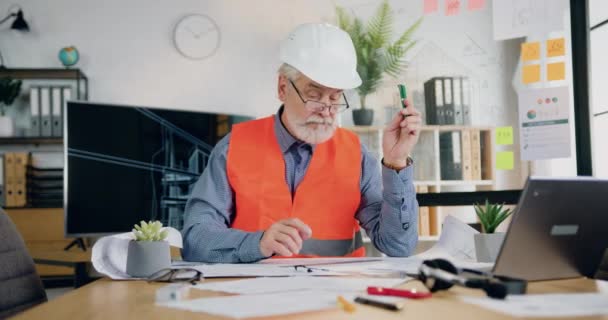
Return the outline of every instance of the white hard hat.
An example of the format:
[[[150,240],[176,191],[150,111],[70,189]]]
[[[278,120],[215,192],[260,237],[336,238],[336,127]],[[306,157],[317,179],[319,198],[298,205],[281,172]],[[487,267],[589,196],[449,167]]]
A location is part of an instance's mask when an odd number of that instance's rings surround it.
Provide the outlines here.
[[[356,70],[357,64],[357,58],[354,46],[348,33],[331,24],[314,24],[310,23],[297,26],[280,45],[280,60],[292,66],[312,80],[324,86],[339,89],[350,89],[358,87],[362,82],[360,77]]]

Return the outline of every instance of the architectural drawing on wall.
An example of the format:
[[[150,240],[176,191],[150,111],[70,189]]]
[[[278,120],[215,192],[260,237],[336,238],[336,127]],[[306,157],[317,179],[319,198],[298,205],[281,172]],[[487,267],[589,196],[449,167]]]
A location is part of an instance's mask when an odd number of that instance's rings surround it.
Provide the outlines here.
[[[160,148],[154,152],[148,161],[142,161],[74,148],[68,148],[68,155],[78,158],[139,170],[149,171],[152,198],[149,220],[159,220],[165,225],[180,229],[183,225],[183,218],[185,205],[195,183],[202,173],[207,164],[211,151],[213,147],[150,110],[142,108],[135,108],[135,110],[159,125],[161,129]],[[183,153],[184,145],[187,145],[187,151]]]
[[[560,31],[564,29],[563,21],[565,10],[568,6],[568,0],[493,0],[493,7],[494,38],[497,40],[503,40],[520,37],[528,36],[532,32],[538,32],[545,33],[553,31]]]
[[[465,42],[465,44],[463,50],[463,56],[477,56],[486,55],[487,53],[485,49],[480,46],[480,44],[472,38],[470,34],[465,34],[469,42]]]

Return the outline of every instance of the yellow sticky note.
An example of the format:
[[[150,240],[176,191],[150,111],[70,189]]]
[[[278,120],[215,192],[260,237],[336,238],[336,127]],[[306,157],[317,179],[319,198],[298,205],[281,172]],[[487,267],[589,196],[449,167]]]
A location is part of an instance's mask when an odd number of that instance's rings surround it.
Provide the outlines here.
[[[553,39],[547,40],[547,57],[565,56],[565,43],[564,38],[559,38],[557,39]]]
[[[513,143],[513,129],[510,125],[506,127],[500,127],[496,128],[496,144],[499,145],[512,145]]]
[[[547,64],[547,79],[550,81],[560,80],[564,80],[565,78],[565,63],[563,62],[559,62],[555,63],[551,63]]]
[[[522,71],[522,83],[527,84],[541,81],[540,80],[540,65],[538,64],[535,64],[531,65],[527,65],[523,66]]]
[[[512,170],[514,167],[514,155],[512,151],[501,151],[496,153],[496,169],[499,170]]]
[[[540,42],[531,42],[529,43],[522,43],[521,46],[521,53],[522,61],[540,60]]]

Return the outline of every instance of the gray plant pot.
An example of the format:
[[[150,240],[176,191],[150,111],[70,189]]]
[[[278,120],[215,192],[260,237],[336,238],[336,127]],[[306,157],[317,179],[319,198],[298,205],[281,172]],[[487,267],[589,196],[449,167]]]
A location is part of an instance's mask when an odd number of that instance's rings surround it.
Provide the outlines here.
[[[480,262],[495,262],[499,252],[505,236],[504,232],[490,234],[484,233],[475,234],[474,237],[476,253],[477,261]]]
[[[373,120],[373,114],[374,114],[373,110],[369,109],[356,109],[352,111],[353,117],[353,121],[355,125],[366,126],[368,126],[372,124]]]
[[[144,278],[164,268],[169,268],[171,264],[170,247],[168,241],[130,241],[129,243],[127,257],[127,266],[126,271],[131,277]]]

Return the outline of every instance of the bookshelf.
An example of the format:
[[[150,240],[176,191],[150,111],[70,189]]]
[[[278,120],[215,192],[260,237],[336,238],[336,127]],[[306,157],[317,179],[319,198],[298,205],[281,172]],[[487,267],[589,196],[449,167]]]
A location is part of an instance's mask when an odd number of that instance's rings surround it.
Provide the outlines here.
[[[46,134],[33,135],[27,132],[31,126],[31,93],[33,87],[71,87],[71,99],[80,100],[88,100],[89,94],[89,83],[88,78],[84,72],[77,68],[10,68],[0,67],[0,78],[7,77],[22,80],[21,92],[9,110],[8,115],[13,118],[15,131],[12,137],[0,137],[0,171],[3,177],[0,182],[0,203],[5,209],[23,237],[30,252],[37,252],[43,255],[48,252],[63,252],[64,247],[72,240],[65,237],[64,230],[64,212],[60,205],[54,204],[50,205],[34,204],[27,187],[31,181],[27,174],[27,167],[22,170],[6,170],[7,166],[3,158],[8,154],[21,153],[29,154],[26,164],[30,164],[31,153],[46,152],[56,152],[61,153],[63,148],[63,137],[54,133],[50,135]],[[25,179],[26,183],[24,190],[26,197],[25,201],[7,203],[6,177],[11,174],[16,178],[18,173],[20,179]],[[74,274],[73,268],[63,266],[36,264],[38,272],[41,276],[55,277]],[[66,254],[79,253],[78,249],[74,249]],[[34,194],[40,195],[39,191],[30,191]]]
[[[434,193],[464,190],[494,190],[495,180],[493,127],[487,126],[437,125],[426,125],[421,128],[420,139],[411,156],[415,162],[414,184],[418,193]],[[441,230],[441,225],[445,216],[449,213],[449,209],[442,207],[421,207],[419,211],[419,233],[420,239],[427,241],[437,240]],[[382,140],[383,126],[354,126],[345,128],[357,134],[361,141],[379,161],[382,157]],[[447,175],[445,165],[451,165],[452,171],[458,171]],[[446,157],[445,153],[452,153],[451,157]],[[449,146],[444,145],[447,140]]]

